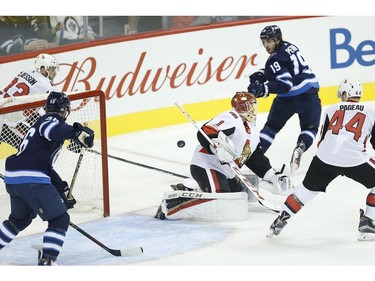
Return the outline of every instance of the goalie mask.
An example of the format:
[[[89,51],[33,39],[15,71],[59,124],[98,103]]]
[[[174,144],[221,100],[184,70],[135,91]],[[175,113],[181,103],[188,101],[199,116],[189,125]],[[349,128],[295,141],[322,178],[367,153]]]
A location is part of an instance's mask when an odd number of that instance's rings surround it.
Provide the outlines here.
[[[51,70],[55,70],[58,71],[59,69],[59,65],[55,57],[48,54],[41,54],[37,56],[34,61],[34,66],[37,71],[40,72],[40,68],[43,67],[47,73],[49,77],[50,76],[50,72]]]
[[[231,101],[232,108],[240,115],[245,118],[245,119],[251,123],[255,123],[256,119],[257,101],[254,95],[250,93],[246,92],[236,92]]]
[[[353,97],[361,98],[362,96],[362,83],[357,79],[345,79],[340,83],[337,95],[339,99],[343,101],[345,101]],[[345,93],[346,95],[346,99],[344,100],[342,98]]]
[[[47,98],[46,103],[44,108],[47,113],[54,112],[58,113],[64,117],[66,119],[70,113],[71,110],[70,101],[68,97],[65,93],[61,92],[51,92]],[[65,110],[66,108],[67,110],[65,116],[63,114]]]

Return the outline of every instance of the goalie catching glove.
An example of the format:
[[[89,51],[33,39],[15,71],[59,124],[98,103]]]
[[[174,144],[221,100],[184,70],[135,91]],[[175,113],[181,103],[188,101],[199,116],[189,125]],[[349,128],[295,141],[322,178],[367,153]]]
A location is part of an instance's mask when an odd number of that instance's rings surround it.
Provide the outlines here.
[[[234,145],[232,141],[221,131],[220,131],[217,138],[213,138],[212,141],[215,146],[213,150],[215,154],[221,163],[228,163],[236,159],[240,156],[234,148]]]
[[[54,184],[54,185],[64,201],[64,202],[68,209],[72,209],[76,203],[76,201],[72,195],[68,196],[70,189],[66,181],[64,181],[59,184]]]
[[[73,125],[73,126],[77,131],[75,139],[74,137],[74,142],[81,146],[85,147],[86,148],[92,148],[94,143],[94,131],[87,127],[77,122],[76,121]]]

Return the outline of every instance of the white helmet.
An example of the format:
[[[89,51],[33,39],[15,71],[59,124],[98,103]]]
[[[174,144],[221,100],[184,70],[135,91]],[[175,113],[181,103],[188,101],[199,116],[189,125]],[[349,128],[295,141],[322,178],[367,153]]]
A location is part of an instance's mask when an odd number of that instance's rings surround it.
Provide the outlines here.
[[[357,97],[361,98],[362,96],[362,83],[357,79],[345,79],[340,83],[337,95],[341,99],[343,94],[346,93],[346,100],[352,97]]]
[[[59,65],[55,57],[51,55],[47,54],[41,54],[37,56],[34,61],[34,66],[39,73],[42,66],[44,66],[45,70],[48,72],[50,67],[54,67],[57,71],[59,69]]]

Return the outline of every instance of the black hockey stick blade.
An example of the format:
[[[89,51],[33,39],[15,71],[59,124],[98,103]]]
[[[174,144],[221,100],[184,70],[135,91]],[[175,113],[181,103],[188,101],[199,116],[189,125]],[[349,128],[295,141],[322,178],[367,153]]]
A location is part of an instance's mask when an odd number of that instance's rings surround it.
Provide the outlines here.
[[[115,256],[129,257],[141,255],[143,252],[143,248],[141,247],[137,247],[122,249],[111,249],[107,247],[106,246],[106,251]],[[41,254],[43,247],[42,245],[32,244],[34,245],[31,245],[32,248],[38,251],[38,255],[42,255]]]
[[[115,256],[121,256],[126,257],[135,256],[139,255],[143,253],[143,249],[142,247],[138,247],[123,249],[112,249],[108,247],[92,236],[76,225],[70,221],[69,225],[76,230],[102,248],[111,254]]]
[[[184,179],[189,177],[176,173],[170,171],[155,167],[140,163],[125,159],[120,157],[107,154],[108,158],[114,159],[122,162],[134,165],[145,168],[172,175],[177,177],[184,178]],[[99,155],[101,155],[101,152],[91,149],[85,149],[89,152]]]

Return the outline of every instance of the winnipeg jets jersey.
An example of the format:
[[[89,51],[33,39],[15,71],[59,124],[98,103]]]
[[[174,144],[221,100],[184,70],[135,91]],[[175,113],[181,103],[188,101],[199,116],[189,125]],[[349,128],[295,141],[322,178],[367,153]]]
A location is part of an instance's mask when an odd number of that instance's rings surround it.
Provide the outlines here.
[[[312,92],[316,93],[320,86],[316,77],[303,57],[299,49],[294,45],[285,41],[277,48],[276,52],[271,54],[268,59],[265,66],[265,75],[268,81],[268,89],[270,93],[281,94],[277,97],[286,97],[299,95],[308,91],[313,88]]]
[[[72,126],[68,125],[60,115],[56,113],[48,113],[39,118],[37,122],[29,129],[19,147],[19,151],[15,154],[8,157],[5,164],[5,175],[4,180],[6,184],[40,183],[44,184],[56,183],[55,174],[53,170],[53,164],[57,158],[65,139],[73,139],[76,135],[77,130]],[[58,176],[57,180],[62,181]]]
[[[260,141],[258,128],[253,124],[247,121],[243,122],[241,118],[237,112],[231,110],[221,113],[204,125],[204,130],[217,131],[215,132],[224,131],[230,140],[233,142],[234,148],[241,155],[235,162],[240,168],[249,158],[252,152],[256,149],[258,144]],[[213,169],[218,171],[225,175],[230,179],[235,177],[235,174],[228,164],[223,164],[218,160],[217,156],[209,152],[199,144],[198,144],[193,154],[191,164],[199,166],[206,169]]]
[[[317,157],[327,164],[342,167],[348,167],[360,165],[368,161],[369,157],[366,152],[366,144],[369,137],[374,137],[375,112],[375,108],[367,104],[356,102],[341,102],[330,107],[326,110],[323,118],[324,122],[322,126],[320,139],[318,143]],[[371,143],[374,147],[374,138]]]
[[[48,93],[55,91],[59,91],[49,78],[44,76],[34,69],[29,71],[22,71],[12,80],[10,84],[3,89],[3,91],[0,91],[0,98],[23,96],[35,94]]]

